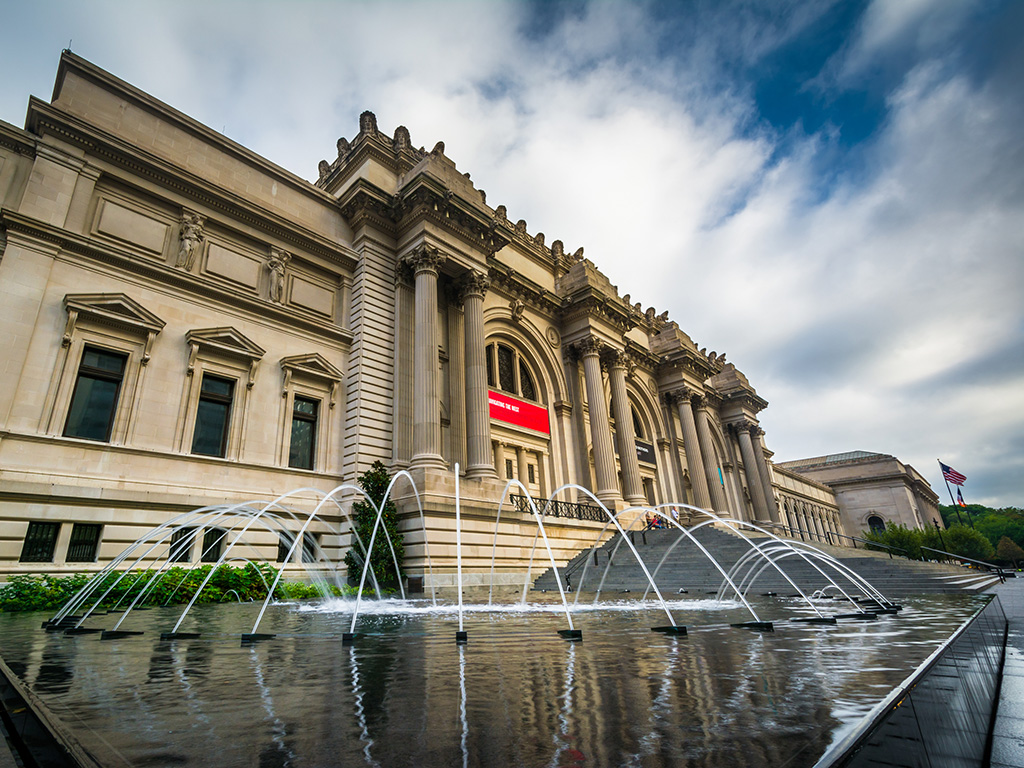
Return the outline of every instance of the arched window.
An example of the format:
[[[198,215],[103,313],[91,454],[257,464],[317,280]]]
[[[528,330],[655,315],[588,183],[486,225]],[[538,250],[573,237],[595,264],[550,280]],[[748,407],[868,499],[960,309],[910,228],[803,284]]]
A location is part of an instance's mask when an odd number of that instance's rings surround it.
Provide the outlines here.
[[[534,377],[527,363],[517,351],[508,345],[496,342],[488,345],[486,358],[488,386],[534,401],[539,399]]]
[[[871,515],[867,521],[872,532],[884,532],[885,528],[885,522],[879,515]]]
[[[645,435],[639,415],[634,407],[630,404],[634,434],[636,438],[643,439]]]

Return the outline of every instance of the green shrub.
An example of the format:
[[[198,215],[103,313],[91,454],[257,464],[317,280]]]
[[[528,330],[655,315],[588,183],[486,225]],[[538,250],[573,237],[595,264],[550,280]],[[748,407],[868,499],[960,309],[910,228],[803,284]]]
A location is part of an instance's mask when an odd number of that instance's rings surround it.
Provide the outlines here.
[[[122,572],[109,573],[89,596],[90,604],[103,597],[103,606],[109,608],[117,604],[127,608],[143,591],[146,595],[139,605],[185,604],[192,598],[214,566],[208,564],[193,568],[173,567],[164,572],[153,582],[155,570],[132,572],[121,578]],[[76,574],[69,576],[34,575],[14,575],[7,584],[0,587],[0,612],[57,610],[78,593],[93,575]],[[278,572],[266,563],[250,564],[239,567],[224,565],[218,567],[196,602],[209,603],[264,600]],[[280,581],[275,592],[277,599],[309,599],[324,597],[322,587],[301,582]],[[330,586],[328,591],[332,597],[353,594],[355,590]]]
[[[404,555],[403,535],[398,530],[396,505],[389,500],[382,509],[382,525],[378,528],[370,556],[371,569],[380,585],[395,583],[404,573],[402,566]],[[368,547],[377,516],[374,506],[364,500],[352,504],[353,527],[358,534],[359,540],[354,536],[351,546],[345,557],[349,578],[356,581],[361,578],[364,562],[364,552],[360,550],[359,542]],[[376,461],[369,470],[358,478],[361,487],[378,507],[382,503],[390,481],[386,467],[380,461]],[[389,537],[394,551],[394,560],[388,543]],[[395,574],[395,558],[399,566],[399,574]]]

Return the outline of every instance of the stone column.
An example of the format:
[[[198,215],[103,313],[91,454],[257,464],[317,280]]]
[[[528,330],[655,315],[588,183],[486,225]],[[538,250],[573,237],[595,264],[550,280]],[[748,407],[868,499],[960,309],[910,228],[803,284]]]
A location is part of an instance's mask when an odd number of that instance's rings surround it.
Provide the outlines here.
[[[405,258],[415,273],[415,317],[413,423],[413,455],[410,465],[414,467],[428,467],[445,468],[445,463],[440,451],[441,440],[440,433],[438,386],[438,329],[437,284],[439,271],[446,258],[435,247],[423,246]]]
[[[544,452],[536,452],[538,474],[537,481],[539,489],[539,499],[547,499],[548,489],[546,466],[548,459],[548,454]]]
[[[460,291],[450,290],[448,294],[447,318],[448,330],[448,355],[450,419],[451,459],[453,465],[458,464],[462,473],[468,470],[466,422],[467,417],[466,386],[468,376],[461,373],[467,370],[465,336],[465,319]]]
[[[706,409],[706,398],[700,397],[696,400],[697,408],[697,433],[704,464],[704,471],[709,487],[713,511],[720,513],[728,513],[728,506],[725,497],[723,484],[719,476],[718,467],[715,463],[710,417]]]
[[[616,424],[616,432],[618,443],[620,468],[622,477],[623,495],[626,501],[633,505],[647,504],[643,489],[636,449],[631,409],[628,400],[625,376],[627,361],[624,353],[618,350],[612,355],[609,372],[612,406]]]
[[[413,301],[413,287],[407,266],[401,263],[396,266],[395,285],[394,373],[392,462],[395,468],[404,469],[408,467],[411,455],[413,414],[414,366],[412,358],[412,339],[414,334]]]
[[[621,497],[618,490],[614,460],[614,453],[609,425],[608,405],[605,399],[600,357],[603,345],[597,338],[590,337],[579,344],[582,357],[589,409],[589,417],[596,472],[596,483],[595,496],[604,503],[612,508]]]
[[[491,444],[483,311],[484,296],[490,282],[483,273],[473,272],[466,279],[462,288],[465,319],[465,381],[467,432],[467,477],[498,477],[492,466],[487,453]]]
[[[763,491],[770,518],[777,523],[781,521],[772,487],[770,471],[764,453],[763,440],[764,430],[756,425],[751,433],[759,475],[763,484]]]
[[[740,422],[732,425],[739,439],[740,449],[749,491],[754,508],[757,521],[771,521],[766,501],[763,494],[763,488],[759,470],[757,466],[753,444],[751,438],[750,431],[753,426],[747,422]]]
[[[516,455],[518,478],[519,482],[525,487],[529,488],[528,475],[527,451],[521,446],[516,446]]]
[[[712,505],[707,480],[705,476],[703,462],[691,400],[692,394],[687,389],[675,395],[683,434],[683,446],[686,456],[694,497],[694,505],[705,510],[710,510]]]

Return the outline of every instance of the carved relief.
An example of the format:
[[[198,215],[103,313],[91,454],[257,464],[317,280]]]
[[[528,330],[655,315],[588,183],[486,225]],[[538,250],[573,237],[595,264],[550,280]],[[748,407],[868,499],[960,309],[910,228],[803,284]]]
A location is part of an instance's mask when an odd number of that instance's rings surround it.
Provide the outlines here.
[[[463,302],[467,296],[475,296],[482,299],[490,285],[490,281],[486,274],[472,270],[463,280],[461,287],[461,298]]]
[[[426,245],[422,245],[404,258],[403,261],[410,266],[415,274],[426,271],[430,271],[437,275],[442,265],[446,262],[446,257],[435,247]]]
[[[183,210],[181,218],[181,224],[179,240],[179,249],[175,266],[188,271],[192,269],[199,246],[203,238],[203,229],[205,218],[194,212]]]
[[[573,263],[577,263],[583,261],[584,257],[584,248],[580,247],[573,254],[571,258]]]
[[[545,335],[548,342],[552,347],[557,349],[561,342],[560,334],[554,326],[548,326]]]
[[[511,301],[509,305],[511,316],[513,321],[518,322],[521,320],[525,310],[526,305],[521,299],[517,298]]]
[[[269,299],[276,303],[283,303],[286,269],[291,257],[289,253],[281,249],[272,247],[267,264],[269,275]]]

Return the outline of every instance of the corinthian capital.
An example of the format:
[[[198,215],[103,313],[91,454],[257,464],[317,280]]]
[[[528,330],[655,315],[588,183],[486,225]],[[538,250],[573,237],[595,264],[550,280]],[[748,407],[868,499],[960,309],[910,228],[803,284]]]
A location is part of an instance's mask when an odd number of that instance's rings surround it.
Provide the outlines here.
[[[490,285],[490,280],[486,274],[474,270],[470,272],[463,278],[460,288],[460,294],[463,301],[468,297],[474,297],[483,298]]]
[[[593,336],[589,336],[578,342],[576,346],[579,348],[579,354],[583,357],[594,355],[600,355],[605,348],[605,344],[597,338]]]
[[[427,245],[421,245],[412,252],[403,258],[403,262],[409,265],[415,275],[424,272],[431,272],[436,275],[446,260],[446,256],[435,247]]]

